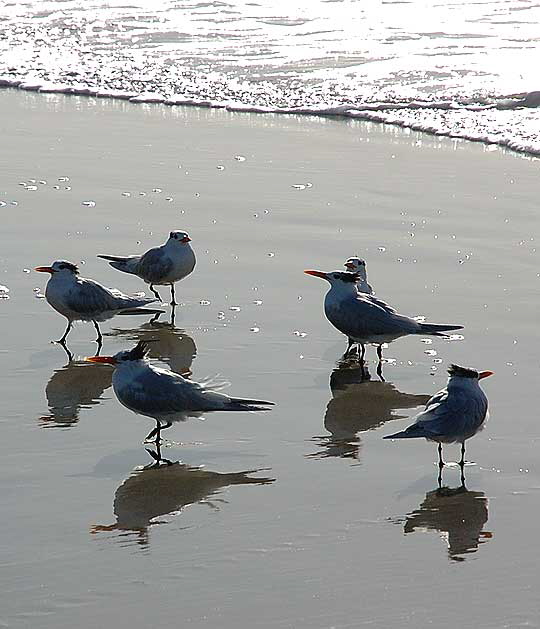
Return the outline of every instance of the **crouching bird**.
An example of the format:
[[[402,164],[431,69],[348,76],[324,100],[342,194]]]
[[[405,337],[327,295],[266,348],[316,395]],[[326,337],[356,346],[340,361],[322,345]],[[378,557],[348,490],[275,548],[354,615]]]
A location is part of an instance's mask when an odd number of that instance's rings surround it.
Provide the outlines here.
[[[230,397],[216,390],[223,386],[210,383],[197,383],[169,370],[152,365],[146,357],[148,350],[147,344],[141,340],[132,350],[119,352],[113,356],[93,356],[86,359],[91,362],[112,364],[115,368],[112,380],[113,390],[119,402],[134,413],[155,419],[156,426],[148,435],[144,441],[150,441],[154,436],[156,445],[161,441],[161,430],[168,428],[175,422],[184,421],[191,417],[199,417],[206,411],[266,411],[274,402],[242,398]]]
[[[494,374],[490,371],[478,371],[453,364],[448,368],[449,378],[447,387],[440,391],[427,402],[425,409],[415,417],[415,422],[404,431],[385,436],[384,439],[398,439],[421,438],[438,443],[439,465],[440,470],[445,465],[442,456],[442,443],[461,443],[461,456],[460,465],[463,471],[465,451],[465,441],[483,429],[488,416],[488,399],[479,385],[480,380]]]

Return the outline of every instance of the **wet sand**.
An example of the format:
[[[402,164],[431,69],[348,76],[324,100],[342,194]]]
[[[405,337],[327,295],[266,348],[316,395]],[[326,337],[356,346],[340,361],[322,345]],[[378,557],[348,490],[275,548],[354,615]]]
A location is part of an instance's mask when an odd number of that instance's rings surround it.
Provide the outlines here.
[[[538,617],[536,555],[529,547],[536,537],[540,475],[537,464],[538,425],[536,392],[539,373],[536,302],[538,298],[537,161],[500,150],[365,123],[157,106],[0,90],[2,112],[0,284],[9,287],[10,300],[0,300],[3,341],[0,355],[3,399],[0,484],[4,511],[0,626],[53,628],[125,626],[260,627],[486,627],[534,625]],[[229,393],[276,401],[270,414],[213,415],[170,428],[162,455],[179,463],[167,469],[141,470],[152,461],[141,443],[152,423],[120,407],[111,391],[109,368],[80,362],[95,350],[93,326],[79,324],[68,340],[75,362],[49,340],[61,336],[66,323],[37,294],[47,278],[27,270],[62,257],[81,264],[82,274],[130,293],[147,290],[141,280],[113,271],[96,253],[135,253],[162,242],[172,227],[189,231],[199,261],[194,273],[179,285],[175,326],[123,316],[103,325],[105,353],[115,353],[141,339],[157,338],[152,352],[178,371],[190,370],[196,380],[217,374],[231,382]],[[324,283],[302,274],[304,268],[336,269],[352,254],[364,255],[376,293],[405,313],[465,325],[464,340],[423,342],[421,337],[399,339],[385,351],[384,384],[376,378],[373,348],[368,351],[370,380],[353,365],[337,365],[346,343],[322,315]],[[425,441],[387,442],[381,437],[404,427],[426,397],[444,385],[449,361],[497,372],[485,384],[492,414],[486,430],[468,443],[467,491],[459,491],[459,470],[444,469],[445,492],[437,492],[436,449]],[[459,449],[448,447],[447,459],[456,461]]]

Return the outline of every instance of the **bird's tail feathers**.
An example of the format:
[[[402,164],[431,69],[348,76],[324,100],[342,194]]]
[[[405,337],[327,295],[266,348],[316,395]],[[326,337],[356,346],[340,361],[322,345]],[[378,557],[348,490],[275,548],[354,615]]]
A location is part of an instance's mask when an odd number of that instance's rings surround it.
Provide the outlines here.
[[[444,337],[449,336],[443,332],[446,332],[456,330],[463,329],[463,325],[440,324],[424,323],[420,323],[420,332],[425,333],[436,336],[440,336]]]
[[[273,402],[260,400],[237,398],[230,398],[228,405],[222,410],[239,411],[266,411],[271,410],[267,407],[275,405]]]
[[[413,425],[409,427],[405,430],[400,432],[389,435],[384,436],[383,439],[398,439],[417,438],[421,438],[426,437],[426,433],[424,429],[418,426]]]
[[[129,308],[122,310],[117,314],[122,315],[142,315],[161,314],[165,312],[164,310],[151,308],[146,308],[136,307],[134,308]]]
[[[114,256],[98,254],[97,257],[107,260],[112,267],[123,272],[134,274],[136,262],[139,260],[139,256],[127,256],[129,257]]]

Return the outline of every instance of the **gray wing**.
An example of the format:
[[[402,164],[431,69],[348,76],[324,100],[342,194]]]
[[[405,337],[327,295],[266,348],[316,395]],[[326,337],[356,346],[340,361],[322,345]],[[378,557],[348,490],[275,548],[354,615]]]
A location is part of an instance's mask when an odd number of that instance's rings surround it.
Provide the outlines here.
[[[137,274],[149,283],[156,283],[162,280],[162,278],[167,277],[172,270],[173,264],[170,258],[166,255],[165,255],[162,247],[157,247],[149,250],[142,256],[137,266]]]
[[[342,302],[338,308],[326,309],[327,318],[344,334],[353,338],[364,338],[376,335],[387,335],[413,333],[418,330],[419,324],[408,317],[398,314],[392,309],[388,309],[377,303],[378,300],[366,295],[360,295]]]
[[[447,391],[440,401],[429,404],[425,411],[418,415],[414,426],[423,431],[428,436],[445,436],[474,434],[486,417],[487,411],[487,400],[482,396],[456,395],[448,396]]]
[[[155,299],[145,298],[133,298],[126,295],[117,289],[109,289],[90,279],[83,278],[79,278],[75,286],[68,294],[66,298],[66,305],[72,311],[80,315],[88,316],[97,315],[113,311],[139,307],[155,301]]]
[[[137,413],[153,417],[163,415],[176,414],[192,410],[200,410],[201,404],[196,402],[205,391],[199,384],[185,379],[180,375],[150,368],[133,381],[127,386],[120,388],[115,388],[115,392],[120,402],[129,409]]]
[[[386,311],[393,314],[397,314],[397,311],[392,307],[381,299],[380,299],[374,295],[370,294],[366,294],[366,297],[372,302]]]
[[[425,409],[426,410],[433,408],[444,400],[448,395],[448,389],[444,388],[429,399],[426,404]]]
[[[79,278],[74,289],[69,292],[66,299],[66,304],[69,309],[76,313],[83,315],[90,315],[94,313],[101,313],[113,310],[118,309],[118,302],[121,298],[116,294],[98,283],[88,279],[83,278]],[[129,299],[126,295],[122,295],[123,298]]]

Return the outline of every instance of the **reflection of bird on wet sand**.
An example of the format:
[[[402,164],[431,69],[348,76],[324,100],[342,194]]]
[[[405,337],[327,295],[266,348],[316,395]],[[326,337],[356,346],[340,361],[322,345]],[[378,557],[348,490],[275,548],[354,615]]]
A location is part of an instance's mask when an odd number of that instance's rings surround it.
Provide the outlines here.
[[[137,342],[142,341],[148,342],[149,357],[158,359],[166,363],[173,372],[186,376],[191,375],[191,366],[197,350],[194,340],[188,335],[186,331],[175,327],[170,323],[155,321],[150,321],[137,328],[131,329],[113,329],[111,335],[117,336]]]
[[[380,381],[371,381],[371,376],[366,366],[356,362],[342,361],[332,373],[330,379],[330,386],[333,398],[328,403],[324,420],[324,426],[331,435],[314,438],[324,449],[309,456],[319,458],[331,457],[358,458],[359,450],[361,442],[357,433],[374,429],[389,421],[406,417],[395,412],[399,409],[415,408],[426,403],[430,396],[403,393],[397,390],[392,383]]]
[[[102,393],[112,385],[112,379],[113,369],[107,366],[92,364],[85,362],[71,362],[60,369],[54,371],[46,386],[45,393],[50,413],[40,418],[41,423],[50,425],[52,423],[64,426],[70,426],[78,421],[80,409],[99,404]]]
[[[220,473],[208,471],[199,467],[192,467],[178,462],[169,465],[157,466],[153,465],[145,469],[137,470],[116,489],[113,508],[117,523],[110,525],[97,525],[92,527],[91,532],[118,531],[134,532],[140,545],[147,545],[149,540],[148,528],[152,525],[166,523],[162,521],[156,521],[155,518],[177,513],[189,505],[201,502],[214,506],[206,500],[217,494],[230,485],[245,485],[250,484],[265,485],[274,482],[274,478],[260,477],[256,478],[249,475],[263,470],[251,470],[233,473]]]
[[[483,492],[469,491],[463,485],[456,488],[441,487],[427,493],[424,500],[418,509],[407,515],[404,527],[405,534],[420,530],[432,530],[440,532],[447,542],[449,559],[457,561],[465,561],[463,555],[475,552],[479,546],[493,536],[491,532],[482,530],[488,519],[488,501]]]

